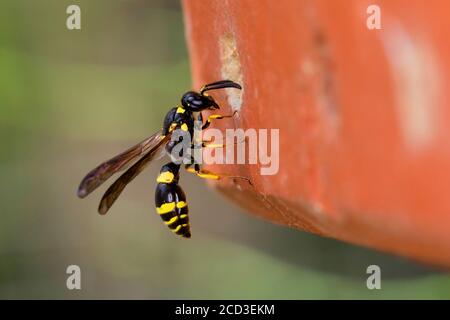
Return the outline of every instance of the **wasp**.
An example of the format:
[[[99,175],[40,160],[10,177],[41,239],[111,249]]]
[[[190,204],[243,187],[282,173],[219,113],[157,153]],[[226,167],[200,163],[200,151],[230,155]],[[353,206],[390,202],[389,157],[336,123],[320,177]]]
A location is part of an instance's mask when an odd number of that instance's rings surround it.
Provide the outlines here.
[[[218,180],[225,177],[246,179],[251,184],[249,179],[245,177],[214,173],[201,168],[194,158],[186,163],[174,160],[172,151],[182,142],[182,138],[171,139],[176,130],[189,133],[189,137],[193,137],[195,119],[201,122],[201,130],[207,129],[213,120],[233,117],[234,114],[230,115],[211,114],[204,123],[202,111],[221,109],[212,96],[208,95],[207,91],[228,88],[242,89],[239,84],[229,80],[222,80],[205,85],[198,91],[189,91],[183,94],[180,104],[168,111],[164,119],[162,129],[118,155],[102,163],[88,173],[80,183],[77,194],[79,198],[84,198],[117,172],[127,170],[105,191],[98,208],[98,212],[103,215],[109,210],[126,186],[154,160],[162,150],[171,156],[171,161],[162,167],[156,181],[155,201],[156,211],[172,232],[185,238],[191,238],[187,201],[185,193],[179,184],[180,172],[180,167],[184,164],[185,169],[189,172],[194,173],[201,178]],[[207,141],[202,141],[201,147],[224,147],[224,144],[212,144]],[[195,148],[194,141],[190,140],[190,147]]]

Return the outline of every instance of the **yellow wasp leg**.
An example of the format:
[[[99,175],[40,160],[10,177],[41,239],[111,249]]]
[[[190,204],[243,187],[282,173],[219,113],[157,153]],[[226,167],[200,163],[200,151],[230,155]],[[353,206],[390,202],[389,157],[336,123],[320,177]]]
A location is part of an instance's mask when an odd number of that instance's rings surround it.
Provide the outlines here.
[[[193,167],[189,167],[185,169],[190,173],[194,173],[199,177],[204,179],[215,180],[219,180],[225,178],[230,178],[241,179],[246,180],[251,186],[252,184],[249,178],[241,176],[227,174],[221,173],[214,173],[210,171],[203,169],[201,169],[197,171]]]
[[[211,148],[223,148],[227,146],[227,144],[221,143],[220,144],[216,143],[211,143],[214,141],[210,140],[203,140],[202,143],[202,147]],[[246,142],[247,137],[245,137],[243,141],[233,141],[233,145],[237,145],[241,143]]]
[[[226,146],[226,144],[221,144],[207,143],[203,142],[202,145],[202,147],[211,148],[222,148]]]
[[[208,116],[208,118],[205,123],[202,127],[202,131],[203,130],[209,127],[212,121],[213,120],[217,119],[232,118],[237,112],[238,111],[234,111],[232,115],[225,115],[215,114]]]

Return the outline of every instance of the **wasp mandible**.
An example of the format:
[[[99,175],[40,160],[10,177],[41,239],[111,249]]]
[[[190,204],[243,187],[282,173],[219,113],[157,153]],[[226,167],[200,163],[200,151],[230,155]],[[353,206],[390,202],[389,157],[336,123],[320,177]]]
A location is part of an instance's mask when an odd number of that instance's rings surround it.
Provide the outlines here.
[[[202,123],[202,130],[208,128],[213,120],[218,119],[230,118],[234,115],[225,115],[213,114],[203,123],[202,111],[220,109],[214,98],[207,94],[207,91],[226,88],[242,89],[239,84],[229,80],[223,80],[204,85],[199,92],[189,91],[184,94],[181,99],[181,104],[169,110],[164,119],[162,129],[146,139],[111,159],[102,163],[87,174],[81,182],[78,191],[78,197],[84,198],[117,172],[127,169],[107,190],[101,199],[98,210],[101,215],[106,214],[124,189],[156,156],[164,146],[167,154],[171,155],[171,161],[162,167],[158,176],[155,197],[156,210],[166,225],[176,234],[186,238],[191,237],[186,196],[179,184],[180,169],[182,163],[175,162],[172,158],[172,151],[181,141],[177,139],[171,139],[173,133],[177,130],[188,132],[193,138],[194,124],[196,119]],[[206,179],[219,179],[224,177],[245,179],[250,183],[249,179],[244,177],[220,174],[216,174],[200,168],[193,158],[190,162],[184,164],[186,170]],[[208,142],[202,142],[202,147],[208,147]],[[213,147],[223,147],[224,145],[213,144]],[[194,141],[191,141],[191,148],[194,148]]]

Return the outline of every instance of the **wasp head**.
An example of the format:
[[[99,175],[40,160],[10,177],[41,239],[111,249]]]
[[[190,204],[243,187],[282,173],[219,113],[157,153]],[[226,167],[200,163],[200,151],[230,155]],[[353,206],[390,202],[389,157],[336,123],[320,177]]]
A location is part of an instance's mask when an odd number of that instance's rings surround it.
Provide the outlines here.
[[[225,88],[233,88],[242,89],[240,85],[232,81],[228,80],[219,81],[205,85],[200,91],[201,92],[190,91],[184,94],[181,100],[181,102],[184,108],[193,112],[197,112],[202,111],[207,109],[212,110],[220,108],[218,104],[215,102],[214,98],[205,93],[206,91]]]
[[[189,91],[184,94],[181,100],[181,102],[184,108],[193,112],[197,112],[202,111],[208,109],[214,110],[219,108],[218,104],[215,101],[211,96],[203,95],[197,92]]]

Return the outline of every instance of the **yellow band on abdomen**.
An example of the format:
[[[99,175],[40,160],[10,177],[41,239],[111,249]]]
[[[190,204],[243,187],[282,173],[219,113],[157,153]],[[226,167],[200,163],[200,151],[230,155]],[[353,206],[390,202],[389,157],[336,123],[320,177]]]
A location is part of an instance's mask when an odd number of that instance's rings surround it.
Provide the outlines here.
[[[170,221],[165,221],[165,223],[166,225],[170,225],[177,221],[178,220],[178,216],[174,216],[174,217],[169,220]]]
[[[175,202],[169,202],[171,203],[166,203],[161,205],[161,206],[156,208],[156,209],[159,214],[164,214],[173,211],[175,208]]]

